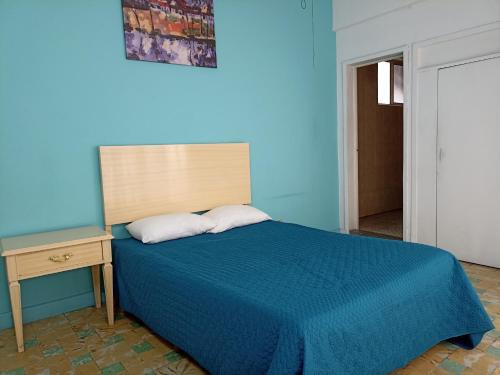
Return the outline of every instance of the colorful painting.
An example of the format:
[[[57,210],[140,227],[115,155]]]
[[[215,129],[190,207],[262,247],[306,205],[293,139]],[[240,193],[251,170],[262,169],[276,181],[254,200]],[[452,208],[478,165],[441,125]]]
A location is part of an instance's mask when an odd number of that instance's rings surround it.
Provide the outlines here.
[[[213,68],[217,66],[213,4],[213,0],[122,0],[126,53],[127,59],[135,60]]]

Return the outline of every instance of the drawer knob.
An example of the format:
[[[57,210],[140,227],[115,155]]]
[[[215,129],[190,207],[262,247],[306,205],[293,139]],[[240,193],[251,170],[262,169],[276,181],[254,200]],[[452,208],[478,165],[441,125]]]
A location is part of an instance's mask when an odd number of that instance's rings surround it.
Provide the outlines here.
[[[49,257],[49,260],[53,262],[59,263],[68,261],[74,255],[71,253],[67,253],[61,256],[53,256]]]

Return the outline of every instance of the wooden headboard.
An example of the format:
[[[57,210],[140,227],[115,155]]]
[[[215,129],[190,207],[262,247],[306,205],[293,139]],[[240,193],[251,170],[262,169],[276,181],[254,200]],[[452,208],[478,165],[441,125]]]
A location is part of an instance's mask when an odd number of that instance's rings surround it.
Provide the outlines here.
[[[179,212],[197,212],[211,209],[224,204],[251,204],[249,145],[245,143],[235,144],[164,145],[128,146],[103,146],[99,147],[104,211],[106,229],[110,230],[112,225],[128,223],[148,216]]]

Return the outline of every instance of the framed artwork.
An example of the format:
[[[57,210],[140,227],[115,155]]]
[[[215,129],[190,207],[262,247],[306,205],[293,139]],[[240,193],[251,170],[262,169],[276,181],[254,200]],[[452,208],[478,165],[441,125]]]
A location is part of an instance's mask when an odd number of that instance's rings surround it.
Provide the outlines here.
[[[127,59],[162,63],[217,68],[216,45],[214,19],[213,0],[122,0],[126,54]]]

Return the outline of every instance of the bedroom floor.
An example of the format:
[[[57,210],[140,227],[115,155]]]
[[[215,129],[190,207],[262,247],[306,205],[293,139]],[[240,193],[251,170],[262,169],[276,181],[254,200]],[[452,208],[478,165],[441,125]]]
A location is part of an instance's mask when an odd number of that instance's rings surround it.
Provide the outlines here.
[[[9,329],[0,332],[0,374],[16,375],[27,374],[140,374],[197,375],[205,373],[185,355],[166,342],[160,339],[131,317],[118,313],[115,327],[109,328],[106,323],[104,309],[87,308],[24,325],[26,351],[20,354],[16,352],[16,345],[13,330]],[[496,330],[490,331],[476,349],[467,351],[445,342],[438,345],[410,363],[406,368],[393,373],[398,375],[419,374],[457,374],[484,375],[489,374],[500,375],[500,270],[464,263],[464,267],[482,300],[495,325]]]

